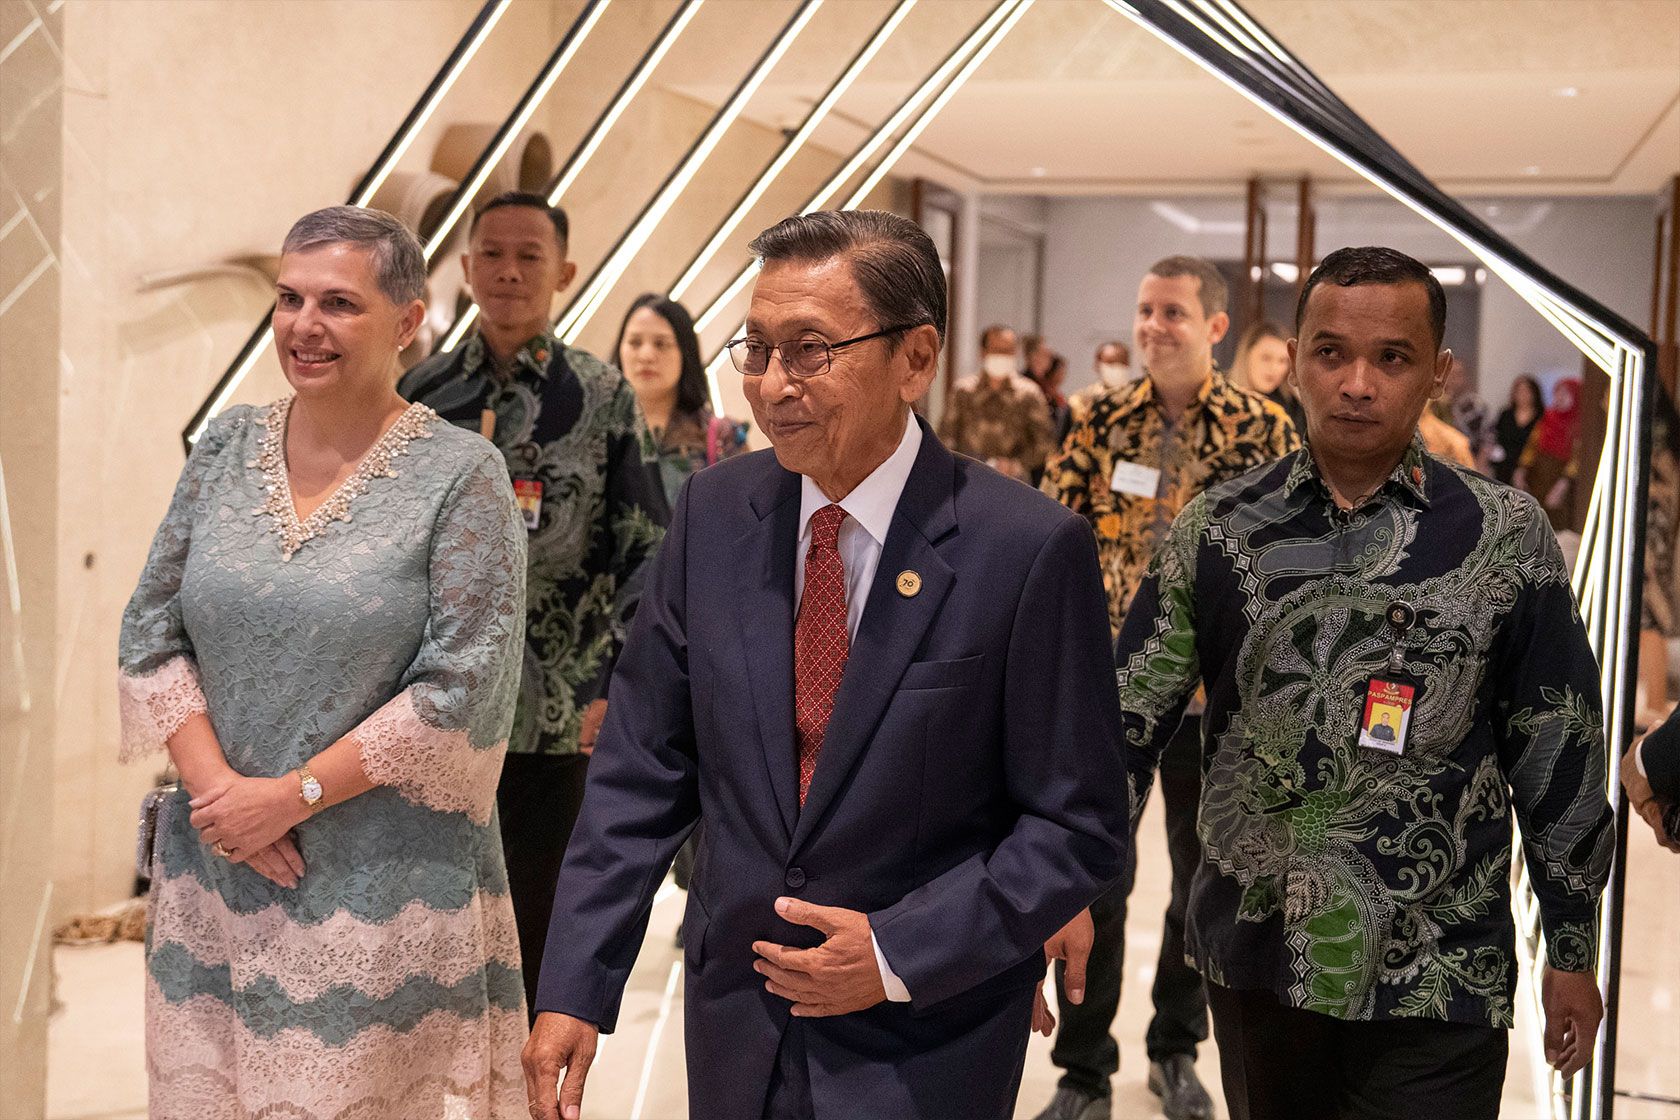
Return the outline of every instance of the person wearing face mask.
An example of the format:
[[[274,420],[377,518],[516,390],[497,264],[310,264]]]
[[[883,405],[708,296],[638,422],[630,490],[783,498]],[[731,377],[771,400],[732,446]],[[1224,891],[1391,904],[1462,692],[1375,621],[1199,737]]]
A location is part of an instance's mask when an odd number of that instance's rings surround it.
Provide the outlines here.
[[[1093,370],[1097,379],[1069,396],[1069,429],[1088,413],[1092,403],[1105,392],[1121,387],[1131,381],[1133,377],[1130,361],[1130,348],[1118,340],[1108,340],[1099,345],[1094,353]]]
[[[1097,396],[1046,469],[1043,489],[1089,521],[1096,532],[1113,632],[1118,635],[1144,571],[1179,510],[1198,493],[1297,449],[1301,440],[1283,408],[1227,380],[1213,365],[1212,350],[1228,329],[1228,286],[1215,266],[1196,257],[1174,256],[1154,263],[1138,289],[1133,333],[1146,375]],[[1200,794],[1200,752],[1192,720],[1167,746],[1160,773],[1173,883],[1152,993],[1156,1013],[1147,1030],[1148,1083],[1171,1120],[1211,1117],[1213,1103],[1194,1070],[1197,1045],[1208,1037],[1207,1002],[1201,979],[1184,961],[1184,933],[1190,883],[1200,857],[1195,811]],[[1056,982],[1064,1016],[1051,1059],[1065,1070],[1055,1097],[1038,1120],[1106,1120],[1110,1113],[1110,1079],[1119,1069],[1119,1048],[1110,1031],[1120,998],[1127,902],[1135,876],[1135,856],[1120,881],[1090,908],[1096,931],[1083,1003],[1070,1003],[1060,970]]]
[[[1130,348],[1119,340],[1110,340],[1099,346],[1094,355],[1094,368],[1100,388],[1117,388],[1132,380]]]
[[[1015,332],[1007,326],[993,325],[981,333],[982,372],[957,382],[946,405],[939,435],[953,451],[979,459],[1008,476],[1027,482],[1041,471],[1054,439],[1052,419],[1044,396],[1034,384],[1016,371],[1017,342]]]
[[[1268,321],[1257,321],[1249,326],[1240,337],[1232,365],[1231,380],[1238,385],[1258,393],[1284,409],[1299,432],[1305,432],[1305,413],[1286,380],[1290,365],[1287,343],[1288,337],[1280,327]]]
[[[747,425],[742,421],[713,415],[709,388],[691,316],[684,305],[649,291],[634,300],[622,324],[614,350],[620,368],[634,391],[654,442],[658,445],[660,478],[667,503],[674,506],[682,485],[689,474],[746,450]]]
[[[523,678],[497,801],[522,958],[540,961],[559,867],[581,804],[588,762],[607,707],[607,684],[650,560],[663,535],[669,509],[651,464],[656,456],[631,388],[616,369],[556,338],[550,327],[551,298],[570,284],[577,266],[567,259],[568,218],[541,195],[509,191],[491,200],[474,216],[462,267],[481,312],[476,330],[453,351],[434,355],[408,372],[397,385],[403,398],[431,406],[446,420],[489,437],[505,459],[528,535],[528,586]],[[537,974],[534,966],[525,973],[528,1003],[534,1000]]]

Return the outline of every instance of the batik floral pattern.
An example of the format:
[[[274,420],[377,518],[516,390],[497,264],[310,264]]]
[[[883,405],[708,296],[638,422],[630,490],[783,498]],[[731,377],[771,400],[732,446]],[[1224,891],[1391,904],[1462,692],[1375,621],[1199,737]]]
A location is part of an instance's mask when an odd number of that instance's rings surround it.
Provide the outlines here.
[[[1336,510],[1306,451],[1209,491],[1188,505],[1147,575],[1121,637],[1121,691],[1134,790],[1147,789],[1154,762],[1197,683],[1205,681],[1204,787],[1199,826],[1206,859],[1192,894],[1188,950],[1203,970],[1229,986],[1271,989],[1292,1005],[1347,1019],[1412,1016],[1510,1026],[1516,967],[1509,887],[1512,816],[1518,822],[1554,967],[1581,971],[1595,963],[1598,897],[1608,876],[1612,839],[1596,667],[1572,598],[1561,555],[1539,507],[1527,496],[1429,456],[1416,443],[1377,496],[1353,512]],[[1357,744],[1366,683],[1395,668],[1419,686],[1402,755]],[[1393,603],[1409,604],[1417,622],[1398,637],[1385,620]]]
[[[408,399],[429,405],[449,422],[477,432],[487,412],[495,415],[492,437],[513,480],[541,488],[537,524],[527,532],[529,561],[522,680],[509,750],[516,753],[576,754],[585,710],[604,695],[654,551],[662,538],[668,512],[658,477],[657,454],[629,385],[616,369],[544,332],[518,351],[507,368],[499,370],[481,335],[474,334],[452,353],[436,355],[404,375],[398,390]]]

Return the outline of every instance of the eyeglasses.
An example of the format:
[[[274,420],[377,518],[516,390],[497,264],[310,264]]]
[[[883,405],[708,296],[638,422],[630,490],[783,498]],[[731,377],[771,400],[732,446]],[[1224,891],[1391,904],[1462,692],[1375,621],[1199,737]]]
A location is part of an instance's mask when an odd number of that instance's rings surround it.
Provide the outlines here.
[[[829,343],[820,338],[808,336],[773,345],[754,339],[740,338],[725,344],[736,371],[751,377],[763,376],[768,370],[771,351],[778,353],[784,369],[789,376],[800,380],[822,376],[830,370],[832,352],[865,342],[913,329],[918,323],[893,327],[834,343]]]

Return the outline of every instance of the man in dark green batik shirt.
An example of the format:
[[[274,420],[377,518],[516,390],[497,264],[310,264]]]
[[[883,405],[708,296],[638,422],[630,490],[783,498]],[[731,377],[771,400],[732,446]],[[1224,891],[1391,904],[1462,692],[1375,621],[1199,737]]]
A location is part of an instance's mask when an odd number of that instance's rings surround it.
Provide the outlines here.
[[[1609,875],[1613,839],[1598,674],[1555,538],[1533,498],[1427,454],[1416,434],[1417,419],[1447,375],[1444,293],[1426,267],[1394,250],[1369,248],[1334,252],[1308,279],[1298,309],[1291,375],[1308,416],[1307,448],[1195,497],[1176,520],[1129,611],[1116,650],[1135,816],[1164,746],[1199,681],[1207,686],[1199,831],[1204,851],[1191,894],[1186,952],[1207,979],[1228,1104],[1234,1119],[1323,1115],[1497,1117],[1518,968],[1510,892],[1513,811],[1539,905],[1549,958],[1542,982],[1547,1059],[1567,1075],[1588,1062],[1603,1007],[1595,980],[1599,897]]]
[[[653,460],[655,452],[629,385],[616,369],[556,338],[549,327],[552,296],[571,282],[577,265],[567,260],[567,217],[539,195],[508,192],[487,203],[475,216],[463,267],[481,310],[480,326],[451,353],[434,355],[402,377],[398,392],[433,407],[445,420],[485,434],[503,453],[528,530],[527,604],[523,670],[516,712],[498,792],[499,817],[529,999],[534,992],[560,865],[581,804],[589,755],[605,714],[608,683],[650,560],[669,516]]]

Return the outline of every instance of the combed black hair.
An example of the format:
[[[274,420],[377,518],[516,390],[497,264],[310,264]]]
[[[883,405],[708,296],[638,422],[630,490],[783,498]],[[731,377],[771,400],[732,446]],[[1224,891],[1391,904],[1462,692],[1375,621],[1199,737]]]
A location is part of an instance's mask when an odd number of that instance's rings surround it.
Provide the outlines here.
[[[469,229],[469,236],[476,231],[483,216],[493,210],[510,207],[519,207],[539,210],[546,214],[554,227],[557,243],[563,257],[567,249],[569,236],[569,220],[564,210],[549,203],[545,196],[532,192],[518,191],[507,191],[495,196],[474,213]]]
[[[1406,254],[1392,248],[1377,246],[1339,248],[1327,256],[1312,272],[1302,288],[1295,314],[1295,333],[1299,336],[1310,294],[1321,283],[1330,282],[1340,286],[1422,284],[1428,299],[1431,330],[1435,347],[1439,350],[1444,339],[1446,320],[1446,299],[1443,287],[1428,267]]]

